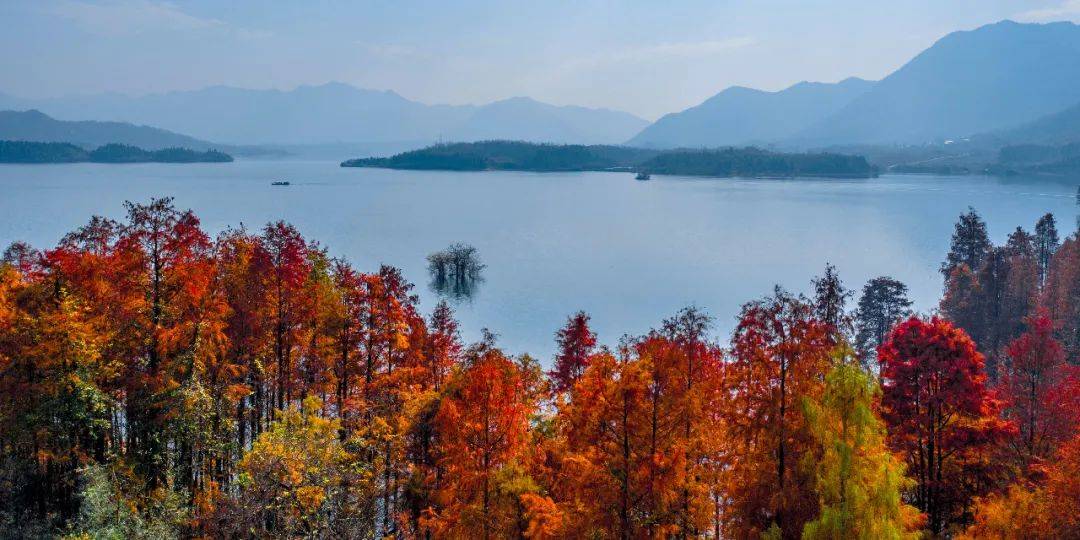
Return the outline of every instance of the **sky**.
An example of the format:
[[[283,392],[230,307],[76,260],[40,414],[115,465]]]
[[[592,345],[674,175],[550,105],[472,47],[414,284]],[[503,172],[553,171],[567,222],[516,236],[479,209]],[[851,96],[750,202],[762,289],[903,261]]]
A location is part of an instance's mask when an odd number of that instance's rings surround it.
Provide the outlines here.
[[[971,29],[1007,18],[1025,22],[1080,21],[1080,0],[833,0],[659,1],[551,0],[361,1],[195,0],[0,0],[0,92],[21,97],[41,98],[110,92],[138,95],[219,85],[284,89],[336,81],[377,90],[393,90],[407,98],[427,103],[478,104],[523,95],[551,103],[625,110],[651,120],[667,112],[685,109],[734,84],[775,91],[803,80],[834,82],[850,76],[879,80],[948,32]]]

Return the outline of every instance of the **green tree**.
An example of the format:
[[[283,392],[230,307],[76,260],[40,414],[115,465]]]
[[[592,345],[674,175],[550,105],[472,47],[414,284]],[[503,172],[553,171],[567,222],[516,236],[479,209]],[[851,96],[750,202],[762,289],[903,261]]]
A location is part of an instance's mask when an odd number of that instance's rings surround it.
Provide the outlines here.
[[[870,280],[864,287],[855,313],[855,345],[866,367],[876,364],[877,347],[881,345],[891,328],[909,314],[912,303],[907,296],[908,289],[905,284],[888,276],[881,276]]]
[[[179,493],[166,489],[159,489],[150,497],[143,498],[138,495],[142,490],[141,481],[129,466],[93,464],[80,471],[81,488],[79,493],[82,501],[80,513],[71,533],[65,536],[65,540],[119,540],[126,539],[145,540],[178,539],[182,537],[182,530],[189,513]]]
[[[1034,241],[1039,273],[1039,283],[1041,286],[1045,282],[1049,272],[1051,262],[1054,254],[1060,245],[1060,242],[1055,219],[1052,213],[1047,213],[1038,220],[1035,229]]]
[[[979,215],[974,208],[969,207],[968,212],[960,216],[952,237],[950,250],[945,261],[941,267],[941,272],[947,280],[959,265],[965,265],[974,272],[981,267],[992,247],[988,234],[986,224]]]
[[[807,464],[814,470],[821,509],[819,517],[803,526],[803,539],[900,539],[917,537],[912,531],[918,520],[918,510],[902,502],[900,493],[911,481],[905,478],[903,464],[889,452],[885,445],[883,424],[871,407],[880,390],[875,380],[861,368],[848,352],[843,350],[838,354],[842,357],[826,376],[824,393],[819,399],[806,398],[804,405],[811,434],[819,448],[813,457],[808,456]]]

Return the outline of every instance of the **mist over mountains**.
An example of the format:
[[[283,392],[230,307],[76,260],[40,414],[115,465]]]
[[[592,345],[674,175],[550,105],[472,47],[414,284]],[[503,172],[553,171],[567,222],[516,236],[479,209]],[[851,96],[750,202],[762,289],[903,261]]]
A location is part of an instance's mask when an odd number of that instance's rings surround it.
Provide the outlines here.
[[[968,136],[1026,122],[1080,103],[1080,27],[1071,23],[1025,24],[1005,21],[974,30],[949,34],[833,115],[801,132],[797,139],[819,143],[915,143]]]
[[[38,109],[59,119],[72,120],[107,120],[149,125],[220,143],[241,144],[323,144],[345,142],[429,142],[452,137],[471,140],[496,137],[544,142],[617,143],[624,141],[648,124],[645,120],[624,112],[580,107],[560,107],[525,98],[515,98],[484,105],[429,105],[409,100],[391,91],[366,90],[340,83],[330,83],[318,86],[302,86],[290,91],[244,89],[220,86],[193,91],[175,92],[137,97],[109,94],[42,100],[29,100],[0,95],[0,109]]]
[[[810,147],[843,144],[926,144],[1012,128],[1080,104],[1080,26],[1071,23],[1029,24],[1004,21],[973,30],[950,33],[878,83],[851,78],[835,84],[803,82],[776,93],[738,87],[728,88],[695,107],[665,116],[627,142],[651,147],[708,146],[773,143],[791,147]],[[1027,126],[1026,137],[1041,129],[1069,130],[1070,122],[1064,118]]]
[[[87,121],[67,121],[57,120],[37,110],[26,111],[0,111],[0,140],[69,143],[89,149],[108,144],[120,144],[136,146],[148,150],[156,150],[179,147],[194,150],[207,150],[221,147],[212,143],[158,128],[119,122]]]
[[[801,82],[781,91],[771,92],[738,86],[726,89],[696,106],[681,112],[665,115],[626,143],[633,146],[668,148],[681,147],[709,147],[769,142],[789,138],[807,126],[823,119],[846,105],[873,86],[873,82],[853,77],[837,83]]]
[[[108,94],[37,100],[0,95],[0,109],[37,109],[57,119],[127,122],[144,125],[141,146],[178,145],[199,149],[216,145],[354,145],[398,151],[441,141],[516,140],[565,144],[622,144],[658,149],[755,145],[799,149],[860,145],[923,145],[970,138],[1004,143],[1070,143],[1080,138],[1080,26],[1071,23],[1027,24],[1005,21],[947,35],[877,83],[853,77],[835,83],[803,82],[775,92],[733,86],[689,109],[668,114],[651,124],[629,113],[605,109],[550,105],[524,96],[481,105],[431,105],[409,100],[394,92],[361,89],[343,83],[303,86],[288,91],[244,89],[220,86],[136,97]],[[101,144],[118,133],[115,124],[85,124],[71,132],[72,143]],[[0,117],[0,134],[9,129],[13,117]]]

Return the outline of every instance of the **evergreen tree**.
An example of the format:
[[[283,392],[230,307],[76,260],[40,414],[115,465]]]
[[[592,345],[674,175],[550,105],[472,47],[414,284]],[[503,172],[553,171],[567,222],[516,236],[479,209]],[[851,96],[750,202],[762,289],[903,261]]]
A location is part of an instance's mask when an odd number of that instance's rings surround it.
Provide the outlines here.
[[[912,303],[907,296],[908,289],[905,284],[888,276],[882,276],[870,280],[864,287],[858,303],[855,318],[855,343],[861,358],[866,362],[876,358],[877,350],[893,326],[909,314]]]
[[[1034,239],[1034,245],[1037,257],[1039,274],[1039,282],[1040,286],[1045,282],[1053,256],[1060,244],[1054,216],[1049,212],[1039,219],[1036,225]]]
[[[940,269],[947,280],[956,267],[962,264],[974,271],[980,267],[987,256],[992,246],[988,236],[986,225],[974,208],[969,207],[968,212],[961,215],[955,226],[950,249],[945,262]]]
[[[853,296],[853,292],[845,288],[836,271],[836,267],[831,264],[826,264],[823,276],[812,279],[815,293],[813,301],[815,316],[818,320],[827,324],[839,335],[847,335],[850,330],[851,322],[845,311],[846,301]]]

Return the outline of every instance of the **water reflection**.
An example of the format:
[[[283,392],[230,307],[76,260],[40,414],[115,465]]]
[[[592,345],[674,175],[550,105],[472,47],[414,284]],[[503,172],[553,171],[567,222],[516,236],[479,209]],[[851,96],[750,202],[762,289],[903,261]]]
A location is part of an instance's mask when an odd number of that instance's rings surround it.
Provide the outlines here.
[[[477,292],[479,285],[483,282],[482,271],[485,265],[481,263],[476,248],[470,245],[460,243],[456,243],[443,250],[431,254],[427,257],[429,273],[431,277],[430,287],[434,292],[457,301],[471,300]]]

